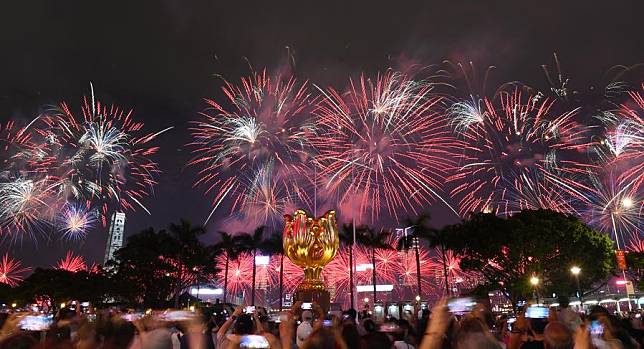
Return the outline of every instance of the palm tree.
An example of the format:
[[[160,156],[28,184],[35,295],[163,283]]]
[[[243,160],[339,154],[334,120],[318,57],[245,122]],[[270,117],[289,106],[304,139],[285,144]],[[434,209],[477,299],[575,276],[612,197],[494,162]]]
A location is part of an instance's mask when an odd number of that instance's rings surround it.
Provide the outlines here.
[[[408,220],[407,223],[414,226],[414,237],[426,240],[429,244],[431,248],[439,247],[441,254],[441,260],[442,264],[446,295],[450,295],[449,282],[449,277],[447,265],[447,255],[446,257],[448,230],[444,229],[440,230],[429,227],[428,222],[430,218],[428,214],[423,215],[419,215],[415,220]]]
[[[282,311],[283,305],[283,273],[284,259],[283,238],[281,232],[273,232],[268,238],[264,240],[260,249],[262,252],[271,255],[280,255],[280,264],[279,287],[279,310]]]
[[[240,236],[234,235],[234,236],[222,231],[218,232],[221,238],[221,241],[215,245],[215,249],[224,253],[225,255],[225,273],[224,277],[223,298],[223,302],[225,305],[227,298],[228,275],[229,267],[229,260],[237,260],[239,256],[243,251],[243,247],[244,241]]]
[[[373,297],[374,307],[377,300],[376,289],[376,271],[375,254],[376,250],[383,249],[390,249],[392,248],[386,241],[390,234],[389,232],[383,230],[377,231],[370,227],[366,226],[359,227],[359,234],[357,234],[357,240],[363,245],[371,249],[372,269]]]
[[[350,300],[351,308],[355,310],[354,303],[354,277],[353,273],[354,269],[353,256],[354,234],[354,227],[352,223],[348,224],[344,224],[341,231],[339,235],[340,241],[344,243],[349,249],[349,262],[350,266],[349,270],[350,284]]]
[[[407,252],[413,248],[415,253],[417,282],[417,293],[418,297],[422,297],[422,290],[420,268],[420,261],[419,240],[420,236],[426,235],[428,230],[431,229],[428,225],[428,221],[430,220],[430,215],[427,213],[422,213],[414,219],[409,218],[405,220],[407,226],[404,230],[411,228],[411,234],[406,234],[398,240],[396,250]]]
[[[261,248],[264,240],[264,234],[265,226],[258,226],[252,234],[245,233],[239,236],[243,241],[242,245],[244,246],[243,250],[248,253],[252,254],[252,282],[251,301],[251,305],[255,305],[256,271],[256,262],[257,250]]]
[[[179,297],[182,290],[185,286],[184,281],[191,279],[189,274],[193,271],[192,261],[196,258],[199,258],[197,249],[199,248],[200,244],[198,237],[206,233],[203,226],[194,226],[187,220],[181,219],[179,224],[171,223],[168,230],[170,235],[175,241],[178,252],[176,259],[176,266],[177,270],[174,303],[175,308],[179,306]]]

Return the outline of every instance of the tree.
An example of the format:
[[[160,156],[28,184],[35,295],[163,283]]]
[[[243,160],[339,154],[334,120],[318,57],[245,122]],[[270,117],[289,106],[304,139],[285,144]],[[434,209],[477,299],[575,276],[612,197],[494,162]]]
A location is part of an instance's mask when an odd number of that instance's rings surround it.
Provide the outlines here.
[[[256,273],[256,260],[257,252],[262,246],[264,239],[264,234],[265,226],[258,226],[252,234],[244,233],[240,236],[243,242],[242,244],[245,248],[243,249],[252,255],[252,282],[251,301],[251,305],[255,305]]]
[[[430,219],[430,214],[422,214],[413,219],[406,219],[406,223],[407,227],[405,229],[411,228],[411,233],[406,235],[399,239],[396,247],[398,251],[403,251],[407,252],[413,248],[415,253],[417,284],[417,295],[422,298],[422,289],[420,269],[420,256],[419,245],[420,243],[419,238],[426,238],[432,235],[436,230],[429,227],[428,223]]]
[[[380,249],[390,249],[392,248],[386,241],[390,234],[390,233],[383,230],[377,231],[369,226],[363,226],[358,228],[359,234],[357,234],[356,238],[359,243],[371,250],[372,270],[373,298],[374,306],[377,300],[377,291],[375,252]]]
[[[167,306],[170,300],[174,300],[174,305],[178,307],[178,300],[181,293],[191,285],[211,280],[217,271],[214,259],[216,250],[211,246],[204,245],[198,238],[203,233],[203,229],[194,227],[187,221],[183,220],[178,224],[170,225],[171,234],[164,230],[158,232],[151,228],[129,237],[125,246],[116,252],[115,259],[112,263],[114,267],[114,279],[116,283],[118,297],[131,304],[157,308]]]
[[[626,254],[626,260],[628,268],[627,274],[630,279],[633,280],[639,290],[644,290],[644,280],[642,277],[642,273],[644,269],[644,252],[632,251]]]
[[[214,249],[201,243],[199,237],[205,234],[205,229],[201,226],[194,226],[187,220],[181,219],[179,224],[171,223],[168,229],[170,236],[174,241],[174,250],[170,257],[171,263],[175,265],[174,278],[175,287],[174,294],[174,304],[175,308],[179,306],[179,297],[184,290],[192,284],[199,283],[211,280],[217,271],[214,262]]]
[[[276,231],[272,233],[269,237],[262,242],[261,251],[271,256],[278,255],[280,256],[280,264],[279,287],[279,310],[282,311],[283,305],[283,273],[284,259],[283,238],[281,233]]]
[[[103,302],[109,292],[109,281],[104,273],[100,270],[94,272],[85,270],[74,272],[61,269],[48,269],[38,268],[17,287],[13,289],[13,298],[9,301],[17,301],[21,304],[26,304],[36,302],[39,300],[49,300],[53,306],[65,302],[74,300],[79,301],[89,301],[95,304]]]
[[[125,246],[115,252],[115,259],[111,263],[114,267],[115,273],[113,277],[117,288],[116,293],[119,299],[131,305],[141,305],[145,307],[156,308],[168,306],[168,296],[173,292],[173,280],[171,276],[175,269],[164,259],[174,253],[173,240],[165,230],[156,231],[151,227],[128,238]]]
[[[483,213],[473,214],[469,220],[446,227],[441,231],[445,236],[446,245],[461,257],[461,269],[480,273],[485,282],[482,286],[501,290],[503,294],[515,304],[518,299],[528,296],[532,290],[529,280],[532,275],[539,275],[540,283],[539,288],[551,292],[572,294],[576,288],[576,284],[569,270],[572,265],[580,266],[584,272],[580,275],[580,283],[587,288],[595,282],[605,279],[614,268],[612,241],[605,235],[592,230],[577,218],[548,210],[524,210],[506,219]]]
[[[237,260],[245,247],[243,240],[240,236],[234,236],[220,230],[219,235],[221,237],[221,241],[214,246],[218,253],[223,253],[225,256],[225,265],[223,295],[223,303],[226,303],[227,297],[228,275],[229,268],[229,264],[230,260]]]
[[[349,252],[349,262],[350,266],[349,270],[350,288],[350,300],[351,308],[355,310],[354,303],[354,269],[353,254],[354,238],[354,234],[357,234],[352,223],[348,224],[344,224],[340,232],[339,237],[340,241],[345,244],[348,248]]]

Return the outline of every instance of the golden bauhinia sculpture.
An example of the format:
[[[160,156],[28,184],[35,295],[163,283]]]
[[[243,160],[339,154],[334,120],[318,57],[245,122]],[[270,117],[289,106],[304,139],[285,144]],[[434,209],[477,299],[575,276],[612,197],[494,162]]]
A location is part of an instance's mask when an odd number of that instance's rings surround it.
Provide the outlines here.
[[[283,246],[285,255],[296,265],[304,270],[304,279],[296,289],[296,296],[300,300],[310,301],[311,294],[302,297],[302,293],[321,292],[326,292],[324,283],[321,277],[323,267],[333,260],[339,248],[339,234],[336,221],[335,211],[329,211],[319,218],[309,217],[304,210],[296,210],[293,216],[285,215],[285,227],[283,237]],[[319,297],[313,296],[314,300]]]

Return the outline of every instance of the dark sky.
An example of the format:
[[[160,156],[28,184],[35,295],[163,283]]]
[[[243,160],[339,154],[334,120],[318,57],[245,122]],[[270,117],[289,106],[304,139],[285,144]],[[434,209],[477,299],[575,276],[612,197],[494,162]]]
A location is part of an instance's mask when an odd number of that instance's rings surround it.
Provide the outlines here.
[[[153,198],[147,201],[153,217],[141,212],[129,215],[126,230],[131,233],[151,225],[161,227],[183,216],[200,223],[209,211],[209,201],[191,186],[196,171],[184,167],[189,154],[183,145],[188,141],[187,122],[206,106],[201,98],[219,96],[216,73],[234,81],[250,72],[245,57],[257,68],[280,66],[289,46],[294,53],[297,75],[323,86],[331,84],[341,89],[349,74],[361,71],[374,72],[399,65],[403,60],[429,65],[447,59],[454,61],[475,61],[480,68],[492,64],[498,67],[495,76],[499,81],[518,80],[545,87],[545,80],[539,65],[552,62],[552,53],[557,52],[567,74],[579,85],[591,84],[613,65],[644,62],[644,34],[641,23],[644,4],[641,0],[623,1],[564,0],[546,1],[515,0],[423,1],[291,1],[143,0],[111,1],[26,0],[6,2],[0,6],[0,121],[32,119],[43,105],[58,103],[62,98],[78,107],[81,97],[89,92],[89,81],[93,82],[97,96],[104,101],[135,108],[135,117],[145,121],[150,130],[158,130],[174,124],[176,129],[162,138],[162,150],[157,159],[163,172]],[[31,265],[52,265],[70,247],[80,252],[90,261],[102,261],[105,229],[96,229],[83,244],[41,240],[36,247],[29,239],[16,246],[2,246]]]

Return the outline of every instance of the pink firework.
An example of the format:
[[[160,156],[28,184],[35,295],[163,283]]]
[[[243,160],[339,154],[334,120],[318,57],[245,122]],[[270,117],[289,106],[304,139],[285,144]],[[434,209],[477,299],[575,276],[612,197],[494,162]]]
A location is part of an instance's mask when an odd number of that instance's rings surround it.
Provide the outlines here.
[[[626,249],[633,252],[644,253],[644,240],[641,239],[641,236],[636,236],[638,237],[633,237],[630,242],[627,246]]]
[[[231,298],[246,293],[250,292],[252,285],[252,269],[253,257],[247,254],[244,254],[237,259],[229,261],[228,280],[228,293]],[[224,280],[225,270],[222,269],[216,276],[219,281],[218,286],[224,286]],[[217,257],[217,265],[224,266],[225,264],[225,256],[221,255]]]
[[[304,275],[302,269],[294,264],[285,256],[283,264],[284,265],[283,282],[283,293],[293,293],[295,289],[303,279]],[[273,256],[270,261],[269,270],[270,284],[272,288],[277,289],[279,288],[280,267],[280,256]]]
[[[68,271],[74,273],[81,271],[87,271],[87,266],[82,256],[76,255],[71,251],[68,251],[65,257],[59,261],[56,267],[58,269]]]
[[[202,120],[193,122],[191,130],[195,157],[189,164],[200,168],[199,179],[194,185],[205,187],[206,194],[215,193],[212,203],[213,209],[206,222],[226,198],[230,203],[231,211],[238,209],[245,210],[254,189],[253,184],[259,172],[271,171],[270,176],[277,181],[274,193],[283,193],[285,198],[297,197],[303,202],[309,202],[304,192],[297,189],[302,184],[296,178],[305,173],[309,167],[311,152],[309,141],[315,132],[315,127],[310,116],[309,107],[313,101],[306,82],[300,83],[293,77],[278,76],[270,77],[265,70],[255,75],[241,79],[240,85],[235,85],[225,80],[222,90],[227,98],[224,104],[214,100],[205,100],[211,109],[201,113]]]
[[[635,191],[639,190],[644,180],[642,174],[644,170],[644,83],[639,90],[629,92],[629,99],[616,110],[602,113],[595,117],[603,123],[604,132],[596,146],[600,159],[603,163],[621,173],[619,177],[620,186],[632,185]]]
[[[372,80],[361,76],[358,81],[350,80],[348,90],[343,95],[332,88],[322,91],[324,96],[316,110],[321,128],[315,142],[319,150],[319,159],[326,188],[338,195],[339,205],[344,205],[357,196],[357,208],[362,215],[370,208],[372,221],[378,218],[382,208],[395,218],[403,211],[413,212],[440,198],[439,191],[444,185],[448,169],[454,166],[454,153],[459,143],[451,136],[446,118],[436,110],[441,98],[432,93],[432,84],[414,81],[405,74],[388,71]]]
[[[588,128],[573,121],[578,109],[558,113],[555,100],[526,95],[516,88],[512,92],[502,91],[497,99],[472,100],[455,103],[448,110],[454,130],[465,143],[459,163],[449,181],[458,184],[451,192],[452,196],[460,198],[460,214],[483,211],[508,214],[508,204],[512,199],[511,194],[521,193],[525,188],[525,184],[518,184],[522,177],[529,179],[539,179],[533,186],[557,186],[557,193],[578,199],[584,198],[583,191],[588,188],[573,178],[577,175],[582,175],[592,165],[576,160],[589,148]],[[549,199],[532,201],[538,205],[548,204]]]
[[[332,293],[334,302],[343,302],[344,306],[350,304],[350,276],[349,272],[351,267],[349,261],[349,252],[347,247],[342,247],[334,259],[324,268],[323,273],[326,284],[334,289]],[[357,269],[354,275],[354,285],[362,285],[371,283],[371,269],[366,265],[370,265],[370,257],[369,259],[362,248],[354,248],[354,259]]]
[[[476,285],[478,279],[476,273],[466,272],[461,269],[460,264],[461,259],[451,251],[445,251],[445,256],[448,279],[449,282],[452,287],[455,285],[460,288],[470,288]],[[435,282],[444,287],[444,271],[443,260],[441,252],[437,247],[434,251],[434,258],[429,261],[434,271]]]
[[[18,260],[11,258],[7,253],[2,257],[2,261],[0,264],[0,283],[3,283],[12,287],[17,286],[24,278],[24,274],[30,271],[32,269],[27,267],[22,267],[22,263]]]
[[[411,250],[399,252],[399,263],[397,268],[395,274],[399,279],[401,286],[409,289],[411,297],[412,298],[417,294],[417,271],[415,249],[409,249]],[[425,248],[421,246],[419,250],[421,284],[423,296],[428,293],[434,286],[431,281],[436,272],[435,265],[432,263],[429,252]],[[405,296],[403,289],[397,290],[395,287],[394,291],[400,292],[401,298]]]
[[[88,206],[97,208],[104,226],[106,222],[106,216],[114,209],[134,210],[137,206],[149,212],[142,203],[156,183],[155,177],[159,172],[158,165],[149,158],[160,149],[151,143],[161,134],[173,127],[154,133],[144,133],[144,123],[133,120],[132,110],[126,111],[116,106],[103,104],[94,99],[93,91],[90,99],[84,97],[80,117],[74,114],[66,103],[62,102],[58,108],[41,117],[45,126],[39,131],[51,144],[52,152],[56,158],[56,172],[59,180],[60,192],[64,194],[66,200],[74,202],[86,202]]]

